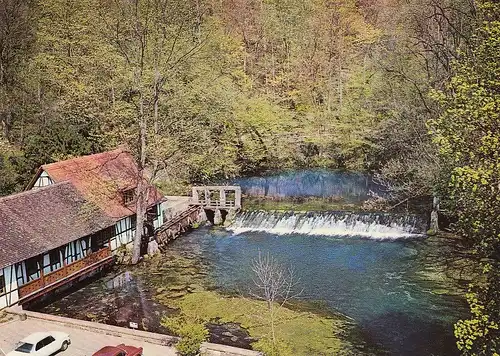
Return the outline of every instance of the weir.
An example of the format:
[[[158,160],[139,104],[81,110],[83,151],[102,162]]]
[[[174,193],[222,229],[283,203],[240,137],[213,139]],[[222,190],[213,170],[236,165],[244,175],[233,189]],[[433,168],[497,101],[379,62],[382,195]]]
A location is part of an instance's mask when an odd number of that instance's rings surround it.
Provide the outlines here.
[[[258,232],[264,232],[281,235],[291,234],[337,236],[359,236],[374,239],[394,239],[422,236],[427,228],[427,220],[417,215],[405,215],[381,213],[348,212],[344,211],[334,212],[310,212],[306,213],[254,211],[252,212],[243,212],[237,215],[234,222],[227,228],[236,234],[253,231]]]

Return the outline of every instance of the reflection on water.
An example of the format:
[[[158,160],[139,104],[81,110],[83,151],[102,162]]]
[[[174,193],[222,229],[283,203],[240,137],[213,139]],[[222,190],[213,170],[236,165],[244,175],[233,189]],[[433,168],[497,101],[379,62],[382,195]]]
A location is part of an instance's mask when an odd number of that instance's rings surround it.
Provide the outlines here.
[[[117,273],[112,271],[109,275],[97,280],[88,280],[86,284],[76,286],[54,300],[47,300],[40,304],[31,305],[30,309],[46,313],[74,318],[83,320],[87,320],[125,327],[131,327],[131,323],[136,324],[140,330],[164,333],[168,331],[159,324],[163,313],[171,313],[169,309],[154,301],[152,291],[147,286],[147,280],[133,276],[130,271]]]
[[[130,285],[133,280],[130,271],[126,271],[113,277],[108,280],[105,284],[107,288],[112,290],[115,289],[124,287],[128,285]]]
[[[304,171],[295,171],[280,173],[282,174],[260,177],[237,178],[229,183],[241,185],[243,194],[254,196],[281,197],[317,197],[328,198],[334,197],[341,198],[349,202],[357,202],[365,200],[369,197],[370,192],[375,192],[378,194],[382,194],[381,188],[374,183],[371,176],[362,173],[345,171],[317,170],[306,170]]]

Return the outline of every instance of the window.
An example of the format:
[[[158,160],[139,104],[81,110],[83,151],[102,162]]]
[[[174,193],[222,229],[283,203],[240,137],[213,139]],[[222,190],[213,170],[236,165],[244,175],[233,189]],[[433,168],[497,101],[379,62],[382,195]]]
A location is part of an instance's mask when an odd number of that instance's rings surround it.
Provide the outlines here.
[[[62,260],[65,261],[66,259],[66,246],[62,246],[64,247],[60,247],[59,250],[61,257],[62,255]]]
[[[107,228],[98,232],[91,237],[91,244],[92,252],[95,252],[102,248],[114,237],[115,233],[115,226],[111,226]]]
[[[59,249],[54,249],[56,250],[52,250],[49,252],[50,266],[51,271],[53,271],[59,268],[60,261],[60,256]]]
[[[158,206],[156,205],[153,206],[147,210],[146,217],[147,221],[151,222],[151,223],[158,218]]]
[[[15,351],[23,353],[31,353],[31,352],[33,348],[33,344],[26,343],[22,343],[22,342],[18,344],[17,343]]]
[[[16,270],[16,274],[18,286],[24,285],[26,281],[25,280],[24,274],[23,271],[23,267],[22,263],[17,263],[15,266]]]
[[[56,340],[51,336],[49,336],[39,341],[36,345],[36,351],[37,351],[46,346],[50,344]]]
[[[89,242],[89,237],[85,237],[78,240],[80,249],[82,252],[83,257],[87,256],[88,253],[91,248]]]
[[[26,271],[26,273],[28,277],[28,279],[35,279],[39,277],[38,272],[39,272],[38,263],[38,256],[29,259],[25,261]]]
[[[131,203],[135,200],[136,194],[136,189],[134,188],[132,189],[126,190],[122,192],[123,199],[123,203],[126,205]]]
[[[4,275],[0,275],[0,295],[4,294],[6,292],[5,281]]]
[[[131,228],[132,230],[136,228],[136,215],[134,215],[130,217],[131,223]]]

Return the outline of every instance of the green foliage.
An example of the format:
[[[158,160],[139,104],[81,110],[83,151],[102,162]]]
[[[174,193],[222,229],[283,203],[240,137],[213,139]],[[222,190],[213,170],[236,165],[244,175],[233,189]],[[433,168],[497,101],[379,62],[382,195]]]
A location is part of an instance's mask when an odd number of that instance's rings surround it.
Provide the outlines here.
[[[289,344],[282,340],[277,340],[273,343],[272,339],[265,337],[267,338],[262,338],[258,341],[253,344],[253,346],[256,350],[260,350],[262,352],[266,355],[271,356],[290,356],[295,355],[292,348]]]
[[[198,354],[201,344],[208,339],[209,331],[205,328],[204,324],[194,319],[189,319],[183,315],[184,316],[170,317],[163,317],[161,324],[182,338],[176,345],[176,348],[181,355],[186,356],[193,356]]]
[[[451,162],[453,167],[450,182],[453,206],[459,218],[458,231],[475,247],[479,262],[483,267],[484,280],[476,283],[467,296],[471,311],[471,319],[459,321],[456,326],[455,332],[459,349],[466,355],[490,355],[499,349],[500,332],[498,326],[500,322],[500,308],[498,304],[500,293],[500,222],[498,218],[500,214],[500,132],[498,125],[500,118],[500,22],[500,4],[484,0],[480,9],[480,21],[476,34],[472,40],[472,50],[468,53],[463,53],[460,59],[454,64],[455,72],[446,91],[434,93],[444,109],[441,117],[429,123],[435,141],[439,146],[442,155]]]
[[[238,323],[249,331],[250,335],[262,341],[255,344],[255,349],[260,351],[269,350],[272,344],[272,338],[269,332],[269,323],[267,303],[263,301],[257,301],[241,297],[225,297],[211,291],[202,291],[194,293],[189,293],[180,298],[162,301],[165,305],[180,309],[184,318],[188,320],[223,323],[230,322]],[[278,340],[278,350],[284,354],[291,348],[294,355],[318,355],[326,353],[331,354],[349,353],[349,349],[354,352],[352,345],[342,336],[349,328],[348,324],[343,318],[319,316],[313,313],[297,311],[286,308],[280,308],[276,313],[276,336]]]
[[[16,170],[16,163],[19,159],[20,153],[15,151],[11,146],[4,142],[0,140],[0,196],[9,194],[15,191],[17,187],[18,181],[18,174]]]
[[[500,308],[499,302],[500,298],[499,285],[498,281],[490,281],[487,286],[476,288],[471,287],[474,292],[467,293],[467,300],[469,304],[471,313],[471,318],[466,320],[461,320],[455,324],[455,336],[457,340],[458,349],[465,355],[488,355],[499,356],[498,352],[500,347],[500,334],[499,315],[498,311]]]
[[[351,0],[331,3],[322,1],[301,2],[296,0],[234,3],[199,1],[196,7],[187,2],[139,0],[135,12],[129,2],[39,0],[35,3],[27,2],[20,12],[12,15],[20,31],[0,43],[15,44],[17,40],[24,45],[10,51],[15,55],[9,65],[9,83],[0,85],[0,96],[7,105],[0,107],[0,117],[5,128],[5,136],[24,157],[15,168],[25,182],[39,164],[71,156],[96,152],[125,143],[136,149],[139,117],[147,118],[147,164],[168,185],[202,182],[239,175],[293,167],[348,167],[356,169],[375,166],[371,154],[381,144],[375,140],[379,134],[378,125],[387,120],[392,103],[399,102],[400,92],[409,93],[408,86],[394,75],[389,89],[385,68],[380,65],[380,56],[387,52],[385,37],[394,35],[402,49],[408,40],[399,34],[398,23],[389,24],[377,23],[369,18],[393,14],[393,7],[382,6],[372,8]],[[140,24],[144,37],[138,36],[136,24]],[[397,155],[397,151],[386,150],[383,155]],[[415,69],[417,76],[424,77],[419,67]],[[408,100],[408,107],[416,103]]]

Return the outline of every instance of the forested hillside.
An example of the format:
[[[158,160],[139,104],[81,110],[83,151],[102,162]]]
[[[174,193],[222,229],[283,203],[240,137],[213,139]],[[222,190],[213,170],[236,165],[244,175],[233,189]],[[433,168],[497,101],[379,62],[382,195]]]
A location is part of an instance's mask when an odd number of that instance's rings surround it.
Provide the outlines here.
[[[123,2],[91,0],[77,1],[57,0],[27,1],[1,0],[0,71],[1,118],[3,130],[3,155],[1,190],[3,194],[21,189],[38,165],[68,157],[101,151],[122,143],[136,144],[138,111],[147,116],[150,123],[147,127],[149,160],[157,169],[168,167],[164,175],[194,181],[259,172],[266,170],[305,166],[381,170],[385,181],[400,196],[427,194],[436,176],[436,153],[428,138],[425,121],[436,116],[436,104],[427,96],[430,88],[440,89],[450,74],[450,67],[459,47],[466,47],[475,16],[469,2],[420,0],[409,3],[395,0],[283,1],[153,1]]]
[[[498,346],[499,294],[498,282],[500,194],[500,80],[500,8],[495,2],[468,0],[135,0],[0,0],[0,118],[2,125],[0,145],[0,193],[4,195],[22,190],[39,165],[70,157],[103,151],[124,143],[136,153],[140,168],[146,168],[157,181],[176,189],[182,184],[290,168],[313,167],[342,168],[372,171],[397,204],[405,199],[440,195],[444,206],[459,219],[456,228],[476,249],[486,277],[469,296],[474,318],[457,325],[458,344],[464,353],[491,355]]]

